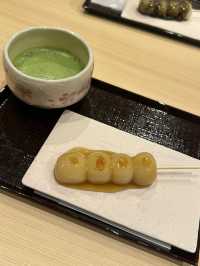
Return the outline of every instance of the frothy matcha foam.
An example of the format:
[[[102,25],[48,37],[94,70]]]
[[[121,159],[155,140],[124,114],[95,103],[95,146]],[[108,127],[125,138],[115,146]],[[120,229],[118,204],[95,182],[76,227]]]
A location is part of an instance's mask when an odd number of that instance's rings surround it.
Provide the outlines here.
[[[35,48],[31,48],[24,51],[18,55],[14,58],[13,63],[17,69],[23,72],[25,74],[37,78],[49,80],[55,80],[70,77],[76,74],[81,71],[84,67],[80,60],[69,52],[65,50],[58,49],[52,48],[41,48],[37,47]]]

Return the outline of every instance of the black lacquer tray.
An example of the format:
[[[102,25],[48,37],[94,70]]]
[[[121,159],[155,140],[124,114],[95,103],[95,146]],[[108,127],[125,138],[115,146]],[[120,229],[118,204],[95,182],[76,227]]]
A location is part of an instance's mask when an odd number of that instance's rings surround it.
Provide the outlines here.
[[[130,26],[132,26],[141,29],[145,31],[149,31],[175,40],[183,42],[200,47],[200,40],[192,38],[176,32],[173,28],[170,30],[165,29],[145,23],[136,20],[132,20],[122,17],[122,11],[116,10],[108,7],[93,3],[91,0],[85,0],[84,5],[83,3],[83,8],[86,12],[105,18],[115,21],[119,23],[124,23]],[[200,9],[200,1],[198,4],[198,9]],[[193,2],[195,3],[199,1],[199,0],[195,1]]]
[[[21,182],[23,176],[54,126],[64,109],[54,110],[47,110],[39,109],[26,105],[20,101],[6,88],[0,95],[0,190],[26,198],[33,202],[52,208],[59,212],[76,217],[81,220],[96,226],[128,241],[146,249],[155,251],[172,258],[192,264],[197,265],[198,259],[200,241],[199,237],[196,253],[190,253],[172,246],[170,250],[163,249],[157,245],[144,239],[137,235],[131,234],[102,221],[97,217],[91,217],[72,208],[64,206],[53,200],[47,199],[37,194],[32,190],[23,186]],[[71,110],[127,132],[160,144],[198,159],[200,158],[200,118],[192,115],[158,103],[97,80],[93,79],[91,89],[89,93],[83,100],[69,108]]]

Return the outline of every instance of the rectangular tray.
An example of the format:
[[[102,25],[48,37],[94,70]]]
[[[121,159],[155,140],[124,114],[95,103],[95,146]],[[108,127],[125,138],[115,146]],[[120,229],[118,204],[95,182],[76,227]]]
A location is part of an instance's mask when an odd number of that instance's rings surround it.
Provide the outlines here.
[[[123,12],[124,9],[120,10],[114,9],[113,8],[94,3],[90,0],[86,0],[83,5],[84,10],[88,12],[89,13],[104,17],[105,18],[113,20],[120,23],[124,23],[131,26],[155,33],[180,41],[188,43],[193,45],[200,46],[200,38],[192,37],[187,34],[180,32],[176,31],[174,24],[170,27],[166,27],[163,25],[163,21],[166,22],[166,20],[161,20],[160,19],[162,27],[152,21],[152,18],[150,17],[145,16],[145,20],[141,20],[137,18],[130,18],[130,14],[127,13],[127,11],[125,15]],[[198,24],[195,24],[196,28],[198,28]],[[148,19],[149,17],[149,21],[148,23]]]
[[[87,215],[72,206],[63,205],[53,199],[49,199],[37,194],[31,189],[24,187],[21,182],[23,176],[54,126],[64,109],[56,110],[43,110],[28,106],[15,98],[7,87],[0,95],[0,186],[2,190],[27,198],[30,200],[49,207],[55,209],[60,212],[71,215],[77,218],[99,227],[114,234],[140,246],[145,247],[163,254],[172,258],[194,264],[198,262],[199,246],[199,239],[198,242],[196,253],[189,253],[172,246],[170,250],[162,247],[150,241],[139,235],[128,232],[104,221],[100,217]],[[124,131],[160,144],[198,159],[200,158],[200,118],[155,102],[113,86],[93,79],[90,92],[82,101],[69,108],[71,110],[83,115],[112,126]]]

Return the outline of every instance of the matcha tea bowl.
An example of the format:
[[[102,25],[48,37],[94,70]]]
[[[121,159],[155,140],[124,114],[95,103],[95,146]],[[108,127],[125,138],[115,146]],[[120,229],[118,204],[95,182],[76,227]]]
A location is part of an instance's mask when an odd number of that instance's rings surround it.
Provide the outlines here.
[[[77,34],[67,30],[58,28],[40,27],[32,27],[17,33],[12,36],[5,45],[3,53],[3,60],[7,83],[12,92],[20,99],[26,103],[35,106],[45,108],[62,108],[74,104],[83,98],[89,90],[94,64],[92,52],[85,40]]]

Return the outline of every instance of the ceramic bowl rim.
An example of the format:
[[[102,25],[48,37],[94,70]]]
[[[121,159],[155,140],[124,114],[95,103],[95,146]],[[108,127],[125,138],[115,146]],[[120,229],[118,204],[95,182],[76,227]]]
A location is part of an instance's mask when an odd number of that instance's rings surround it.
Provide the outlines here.
[[[76,33],[70,30],[59,27],[52,27],[40,26],[38,27],[30,27],[23,30],[17,32],[11,36],[11,37],[7,42],[5,46],[3,51],[5,59],[9,67],[15,72],[19,75],[30,81],[35,82],[39,82],[48,84],[52,83],[56,84],[57,83],[69,81],[74,80],[80,77],[90,69],[93,64],[93,55],[92,51],[90,47],[83,37]],[[9,47],[10,47],[17,37],[23,34],[29,32],[36,31],[39,30],[48,30],[59,31],[63,33],[66,33],[81,41],[82,43],[87,49],[89,57],[88,61],[86,65],[81,71],[74,75],[73,76],[61,79],[54,79],[56,80],[51,79],[47,80],[48,79],[42,79],[30,76],[25,74],[14,66],[8,54]]]

